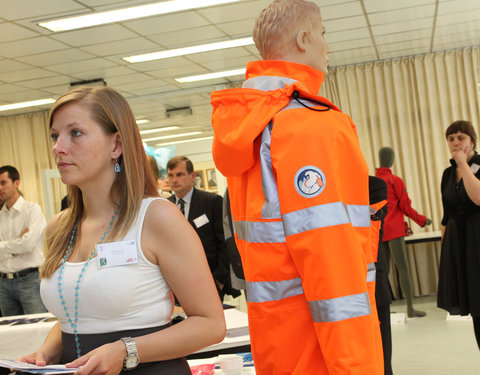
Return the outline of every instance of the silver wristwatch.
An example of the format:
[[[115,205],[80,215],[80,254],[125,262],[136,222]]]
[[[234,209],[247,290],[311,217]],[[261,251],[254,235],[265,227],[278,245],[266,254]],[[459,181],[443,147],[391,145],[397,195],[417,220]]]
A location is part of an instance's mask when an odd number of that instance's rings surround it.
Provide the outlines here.
[[[120,339],[124,342],[127,352],[127,356],[125,357],[123,365],[123,369],[127,371],[135,369],[139,363],[139,358],[138,356],[136,344],[132,337],[125,337]]]

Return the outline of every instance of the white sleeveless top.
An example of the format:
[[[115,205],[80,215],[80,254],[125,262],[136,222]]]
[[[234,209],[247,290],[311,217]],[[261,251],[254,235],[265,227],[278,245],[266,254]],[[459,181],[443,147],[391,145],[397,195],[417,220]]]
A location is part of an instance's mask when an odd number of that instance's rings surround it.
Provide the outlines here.
[[[96,257],[91,261],[84,274],[79,289],[78,316],[77,330],[79,334],[102,333],[131,329],[139,329],[164,325],[170,322],[173,309],[173,296],[170,288],[163,276],[159,267],[146,259],[141,248],[141,234],[146,211],[152,200],[164,198],[144,198],[137,218],[123,240],[136,240],[137,246],[139,263],[99,269]],[[41,280],[41,297],[48,310],[58,317],[63,332],[73,333],[60,300],[57,283],[59,269],[57,269],[50,278]],[[75,289],[78,277],[84,262],[76,263],[66,262],[62,280],[63,296],[70,315],[73,320],[74,312]]]

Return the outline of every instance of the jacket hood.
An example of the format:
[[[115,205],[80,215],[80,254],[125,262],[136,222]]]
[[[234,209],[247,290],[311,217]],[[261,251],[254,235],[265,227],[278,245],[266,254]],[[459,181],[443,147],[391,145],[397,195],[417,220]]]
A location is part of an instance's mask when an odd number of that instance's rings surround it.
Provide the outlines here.
[[[293,91],[299,91],[303,97],[318,98],[317,94],[323,79],[323,73],[304,65],[281,61],[258,61],[247,64],[246,80],[242,88],[221,90],[212,93],[211,102],[213,107],[212,118],[212,125],[214,129],[214,136],[212,153],[217,168],[225,177],[239,176],[253,166],[257,157],[255,150],[255,141],[274,116],[289,103]]]

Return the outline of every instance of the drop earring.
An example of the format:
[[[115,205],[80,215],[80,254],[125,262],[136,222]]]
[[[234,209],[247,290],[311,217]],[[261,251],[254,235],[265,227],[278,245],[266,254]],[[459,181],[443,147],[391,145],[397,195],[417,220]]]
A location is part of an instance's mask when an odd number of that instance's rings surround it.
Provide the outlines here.
[[[121,170],[121,168],[119,164],[118,159],[117,159],[114,167],[114,171],[117,173],[119,173]]]

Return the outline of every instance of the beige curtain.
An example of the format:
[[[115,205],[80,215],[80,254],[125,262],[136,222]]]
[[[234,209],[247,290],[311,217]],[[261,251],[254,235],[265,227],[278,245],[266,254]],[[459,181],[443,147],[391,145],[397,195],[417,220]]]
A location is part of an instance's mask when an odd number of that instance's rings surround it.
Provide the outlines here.
[[[440,230],[442,211],[440,184],[442,172],[449,164],[449,155],[444,134],[446,127],[452,122],[460,119],[471,120],[479,135],[480,107],[480,83],[479,79],[480,53],[478,47],[464,49],[337,68],[330,71],[321,93],[351,116],[357,127],[361,144],[372,175],[378,165],[378,150],[384,146],[392,147],[396,153],[392,171],[404,180],[414,208],[433,220],[433,225],[423,230],[410,220],[410,224],[414,232]],[[415,295],[435,293],[438,280],[438,267],[440,251],[440,242],[424,244],[407,245],[407,254]],[[398,294],[396,278],[392,277],[393,290]]]
[[[0,165],[12,165],[18,169],[21,178],[20,189],[25,199],[40,204],[45,213],[45,205],[41,177],[41,170],[48,169],[56,169],[51,150],[49,131],[47,122],[48,116],[48,112],[41,112],[22,115],[2,117],[0,117]],[[61,198],[66,194],[66,188],[59,180],[52,183],[53,195],[54,193],[55,212],[59,211]]]

